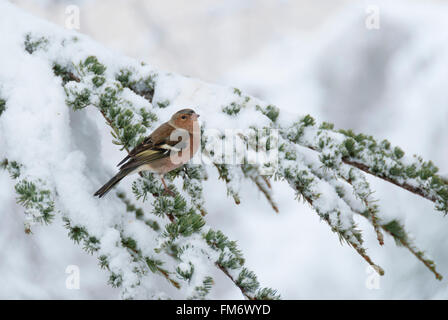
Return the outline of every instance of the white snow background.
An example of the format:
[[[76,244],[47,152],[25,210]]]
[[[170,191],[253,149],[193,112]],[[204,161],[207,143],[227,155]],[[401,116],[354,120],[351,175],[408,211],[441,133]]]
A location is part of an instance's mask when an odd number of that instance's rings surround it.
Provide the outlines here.
[[[262,47],[241,59],[214,81],[229,86],[236,86],[291,113],[300,114],[310,113],[321,121],[334,122],[337,126],[386,138],[409,153],[416,153],[434,161],[444,173],[448,171],[448,98],[446,94],[448,75],[446,4],[417,4],[412,1],[376,2],[381,10],[381,26],[379,30],[367,30],[364,25],[366,2],[346,7],[313,32],[283,32],[263,43]],[[341,246],[336,235],[305,205],[296,201],[290,188],[283,183],[274,183],[274,196],[279,204],[280,214],[275,214],[260,193],[249,184],[242,188],[242,204],[236,207],[230,198],[225,197],[225,185],[212,176],[206,184],[207,221],[238,242],[251,269],[255,271],[263,285],[278,289],[283,298],[397,298],[447,298],[446,278],[441,283],[406,250],[396,247],[392,239],[387,236],[385,247],[378,247],[373,231],[360,219],[370,256],[387,271],[377,290],[365,287],[369,274],[366,263],[348,246]],[[35,227],[31,236],[23,232],[23,211],[15,202],[12,182],[6,172],[0,172],[0,248],[2,252],[0,266],[0,298],[14,299],[21,298],[118,298],[118,292],[107,285],[107,275],[98,268],[97,261],[68,239],[59,219],[49,226]],[[49,107],[26,118],[4,120],[0,129],[0,156],[6,149],[19,160],[23,157],[38,158],[57,145],[55,158],[66,159],[59,172],[47,173],[56,176],[62,189],[73,165],[98,167],[99,162],[110,162],[109,169],[124,156],[110,141],[109,130],[95,111],[89,112],[90,126],[96,127],[101,138],[77,147],[89,151],[91,155],[87,160],[74,153],[69,158],[63,142],[72,138],[33,128],[36,118],[46,121],[56,113],[60,112],[60,126],[80,126],[75,113],[70,114],[64,105],[62,92],[40,94],[54,81],[47,70],[32,68],[26,53],[12,50],[18,47],[16,34],[33,22],[33,18],[24,19],[23,13],[0,18],[0,36],[7,47],[0,47],[0,83],[9,83],[7,90],[21,90],[13,96],[23,98],[15,103],[26,108],[26,102],[33,100]],[[444,276],[448,278],[448,255],[446,251],[448,222],[427,200],[371,178],[383,215],[401,217],[419,247],[426,249]],[[26,150],[12,143],[5,145],[1,135],[14,131],[39,137],[48,142]],[[241,298],[239,291],[223,277],[216,275],[219,285],[211,298]],[[68,290],[65,285],[67,265],[79,265],[81,273],[81,290]],[[77,204],[77,195],[73,194],[73,205],[80,205],[88,218],[88,211],[96,209],[96,202]],[[114,219],[113,203],[102,203],[111,208],[102,215],[105,220]],[[235,1],[218,10],[241,10]],[[220,120],[202,110],[202,116],[212,122]],[[6,81],[15,78],[26,79],[30,80],[16,84]],[[250,1],[240,1],[250,7],[257,5]],[[92,4],[88,1],[82,1],[81,7]],[[75,136],[73,144],[83,144]],[[16,26],[15,30],[9,29],[12,20]],[[132,182],[123,181],[124,189]],[[35,171],[41,168],[36,160]],[[226,13],[229,20],[233,14]],[[79,190],[80,194],[90,190]],[[51,97],[48,101],[38,100]]]

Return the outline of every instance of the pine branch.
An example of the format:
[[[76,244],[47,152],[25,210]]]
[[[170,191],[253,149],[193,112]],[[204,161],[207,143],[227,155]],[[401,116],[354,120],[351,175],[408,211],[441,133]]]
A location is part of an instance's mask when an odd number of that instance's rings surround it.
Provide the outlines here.
[[[376,217],[375,221],[378,229],[379,228],[388,234],[393,237],[397,245],[402,246],[406,248],[431,271],[435,275],[436,279],[441,280],[442,276],[437,271],[434,262],[425,257],[424,253],[413,245],[409,239],[408,233],[405,229],[399,222],[395,220],[387,223],[382,221],[380,218]],[[335,188],[338,188],[341,194],[341,198],[346,202],[353,212],[365,218],[373,224],[372,217],[371,213],[367,206],[362,201],[361,204],[355,204],[352,200],[347,197],[349,190],[340,183],[335,185]],[[382,234],[381,235],[383,242],[384,240]]]
[[[335,131],[332,124],[324,123],[318,128],[313,118],[308,115],[301,119],[292,126],[282,131],[283,136],[293,142],[318,152],[322,153],[322,163],[329,168],[335,168],[340,166],[340,162],[350,165],[402,188],[410,192],[425,198],[435,203],[436,210],[448,213],[448,183],[437,174],[438,170],[431,161],[426,162],[420,157],[407,158],[406,163],[403,161],[405,154],[399,147],[392,147],[386,139],[379,143],[372,137],[343,130]]]
[[[424,252],[415,247],[411,242],[403,226],[396,220],[393,220],[387,223],[383,223],[381,226],[382,229],[393,237],[397,245],[401,245],[405,247],[419,260],[435,275],[436,279],[441,281],[443,278],[443,276],[437,272],[435,264],[433,261],[425,257]]]
[[[222,266],[218,263],[216,263],[217,267],[233,282],[236,286],[238,286],[242,294],[249,300],[256,300],[254,296],[247,292],[246,289],[238,285],[237,280],[229,273],[227,269]]]
[[[374,226],[379,242],[383,244],[383,237],[379,229],[380,228],[388,232],[384,225],[379,224],[377,214],[378,210],[376,206],[372,206],[368,198],[372,192],[365,178],[354,170],[359,169],[372,174],[389,182],[394,181],[407,190],[420,195],[439,204],[436,209],[446,211],[447,202],[443,203],[444,199],[448,199],[448,189],[435,173],[438,169],[429,162],[425,162],[418,157],[416,163],[406,166],[399,161],[405,154],[396,146],[393,150],[387,141],[383,141],[380,145],[371,137],[360,135],[356,136],[350,131],[334,132],[332,124],[324,123],[317,130],[313,117],[305,116],[293,126],[280,132],[285,139],[316,152],[320,154],[320,162],[326,170],[333,171],[353,187],[354,192],[366,207],[362,212],[352,207],[353,211],[366,217]],[[441,275],[436,271],[434,262],[424,257],[424,254],[413,247],[406,238],[401,238],[397,240],[407,248],[434,273],[437,279],[441,280]],[[355,164],[355,169],[346,171],[341,163],[352,165],[356,162],[347,160],[355,155],[362,155],[366,159],[365,153],[374,159],[375,169],[368,169],[367,165]],[[421,187],[413,187],[407,182],[399,182],[393,178],[385,178],[381,176],[381,172],[385,172],[386,168],[390,168],[388,173],[398,175],[406,173],[408,179],[417,179],[417,183],[420,183]],[[354,184],[354,180],[360,180],[363,187],[360,189]],[[393,161],[394,165],[387,166],[384,158]],[[367,255],[365,259],[369,264],[373,264]],[[364,257],[364,250],[360,249],[359,254]],[[427,198],[431,191],[434,196]],[[425,180],[430,180],[431,182],[425,184]],[[309,198],[307,202],[313,205]],[[314,140],[308,137],[315,137]],[[382,163],[383,167],[378,164]]]
[[[250,119],[244,126],[250,129],[277,129],[280,133],[279,153],[280,159],[276,177],[286,181],[294,190],[298,198],[303,198],[342,240],[351,246],[381,274],[383,270],[374,264],[363,246],[363,240],[352,216],[361,214],[372,224],[380,244],[384,244],[382,231],[392,236],[398,244],[407,248],[441,280],[434,263],[411,243],[403,226],[395,220],[388,223],[383,222],[364,173],[371,174],[434,202],[438,211],[448,213],[448,182],[438,175],[436,166],[418,157],[408,158],[399,147],[392,147],[388,141],[377,142],[373,137],[355,134],[350,131],[336,130],[328,123],[317,126],[313,118],[307,115],[289,126],[286,121],[280,122],[280,109],[245,95],[238,88],[233,88],[231,98],[226,90],[218,116],[222,120],[234,121]],[[194,268],[200,264],[221,270],[240,290],[247,299],[279,298],[274,289],[261,288],[254,273],[244,267],[244,259],[236,244],[220,232],[209,229],[203,217],[206,212],[202,192],[202,181],[206,179],[206,170],[202,167],[187,166],[168,174],[169,188],[174,191],[175,197],[164,196],[162,185],[150,174],[142,174],[132,185],[137,200],[150,201],[151,212],[144,212],[122,194],[117,194],[127,211],[135,214],[137,224],[157,240],[135,239],[123,223],[109,227],[106,237],[100,239],[83,225],[72,221],[68,212],[65,217],[70,237],[76,242],[82,242],[85,251],[99,254],[100,265],[110,271],[110,284],[124,289],[124,296],[131,299],[149,270],[156,275],[165,278],[188,297],[201,299],[206,297],[214,283],[205,268]],[[75,111],[91,106],[98,109],[110,127],[114,143],[127,152],[153,130],[158,118],[155,112],[168,106],[176,99],[176,94],[160,94],[158,84],[168,81],[168,75],[155,72],[150,67],[127,61],[114,63],[110,67],[101,63],[95,54],[81,59],[72,53],[73,48],[81,48],[76,39],[68,37],[59,42],[46,35],[28,33],[23,40],[23,48],[31,55],[42,53],[38,58],[44,64],[47,52],[62,52],[58,57],[48,54],[48,64],[61,79],[66,95],[66,104]],[[50,217],[56,208],[57,192],[54,181],[47,187],[39,177],[28,176],[27,163],[19,164],[5,160],[2,165],[17,180],[16,189],[19,202],[33,212]],[[240,203],[238,192],[240,180],[244,178],[251,180],[262,193],[274,210],[278,211],[268,178],[259,174],[260,167],[249,165],[233,166],[216,159],[212,162],[236,204]],[[103,241],[109,241],[108,245],[128,259],[131,263],[114,265],[109,263],[115,253],[103,246]],[[258,151],[258,142],[239,134],[238,138],[251,152]],[[183,193],[179,192],[171,182],[179,176],[183,179]],[[0,99],[0,117],[9,105],[6,100]],[[204,153],[212,159],[214,154],[210,146],[203,145]],[[211,88],[201,83],[194,92],[206,92]],[[314,159],[307,158],[303,149],[314,151]],[[182,90],[175,81],[171,84],[176,89]]]
[[[89,104],[92,104],[99,109],[106,121],[112,129],[116,144],[121,145],[128,151],[128,146],[133,146],[144,137],[136,138],[140,134],[145,134],[147,130],[141,130],[138,123],[134,124],[132,104],[120,97],[122,91],[121,87],[105,77],[100,86],[96,86],[93,79],[104,74],[105,67],[100,64],[96,57],[90,57],[79,63],[77,69],[78,74],[71,78],[80,78],[79,84],[84,84],[79,86],[71,82],[65,84],[67,96],[67,104],[77,109],[83,108]],[[184,247],[188,244],[177,244],[181,236],[183,242],[189,242],[188,237],[195,233],[200,232],[204,224],[200,215],[196,215],[193,208],[187,209],[186,203],[171,184],[170,188],[176,195],[173,201],[163,195],[161,187],[150,175],[141,175],[143,180],[133,185],[133,190],[137,197],[146,200],[149,192],[153,198],[153,213],[157,215],[164,215],[169,219],[170,223],[166,225],[162,237],[167,239],[160,246],[158,250],[163,250],[175,257],[182,264],[186,263],[179,252],[171,252],[173,247]],[[194,194],[194,203],[203,215],[202,200],[202,189],[196,181],[194,189],[192,184],[185,187],[190,196]],[[85,91],[85,82],[93,82],[92,90],[87,95]],[[191,176],[193,173],[190,167],[190,174],[183,175],[192,182]],[[128,84],[128,80],[121,77],[120,83]],[[179,176],[181,171],[171,173],[172,177]],[[182,274],[187,282],[189,279],[186,274]],[[237,285],[244,289],[239,282],[233,282]],[[200,174],[195,180],[200,181]],[[121,115],[126,115],[125,120]],[[241,269],[242,265],[235,268]],[[225,267],[221,265],[220,270]],[[97,97],[93,100],[92,96]],[[204,286],[196,286],[200,288]]]
[[[353,213],[349,207],[339,198],[336,192],[332,195],[329,188],[324,187],[327,183],[312,172],[304,165],[300,156],[297,152],[297,148],[292,143],[285,140],[281,140],[280,153],[284,159],[279,165],[277,176],[287,181],[291,187],[295,190],[298,196],[303,198],[316,212],[320,218],[327,222],[333,231],[337,233],[341,239],[345,241],[356,250],[359,255],[381,275],[385,274],[383,269],[375,264],[367,254],[363,246],[363,242],[362,237],[353,220]],[[324,194],[319,192],[321,189],[327,192]],[[328,203],[334,203],[332,207],[327,206]]]
[[[397,179],[374,172],[372,168],[365,164],[355,160],[348,157],[342,157],[342,161],[347,164],[357,168],[367,173],[393,184],[406,190],[417,195],[433,202],[438,202],[439,198],[434,194],[429,193],[421,187],[412,186],[412,185],[406,182],[402,182]],[[443,183],[446,184],[446,182]],[[433,176],[436,177],[438,176]]]
[[[262,193],[273,209],[277,214],[279,211],[278,207],[270,192],[271,187],[269,181],[266,177],[261,176],[258,172],[257,168],[251,165],[241,165],[241,170],[242,170],[245,177],[250,179],[258,188]]]
[[[24,207],[25,219],[25,233],[30,234],[31,232],[31,226],[34,224],[50,224],[54,218],[55,204],[51,196],[51,191],[46,186],[43,180],[29,177],[23,177],[22,172],[24,165],[15,161],[10,161],[6,158],[0,162],[0,167],[8,172],[13,180],[18,180],[14,187],[17,197],[16,202]]]

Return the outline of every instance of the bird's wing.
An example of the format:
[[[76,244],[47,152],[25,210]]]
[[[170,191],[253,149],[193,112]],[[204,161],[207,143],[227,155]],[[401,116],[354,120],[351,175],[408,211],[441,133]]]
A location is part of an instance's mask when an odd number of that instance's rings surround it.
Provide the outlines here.
[[[130,151],[128,156],[123,159],[117,166],[121,165],[120,169],[136,168],[143,164],[146,164],[159,159],[169,156],[172,151],[181,151],[176,146],[180,140],[170,141],[170,135],[175,128],[167,123],[164,123],[159,127],[149,136],[145,140]]]
[[[164,144],[166,140],[169,140],[170,135],[174,128],[170,125],[168,123],[164,123],[157,128],[153,133],[146,138],[138,145],[130,151],[128,155],[121,161],[116,165],[119,166],[123,164],[131,158],[134,157],[141,152],[145,150],[149,150],[154,148],[161,144]]]

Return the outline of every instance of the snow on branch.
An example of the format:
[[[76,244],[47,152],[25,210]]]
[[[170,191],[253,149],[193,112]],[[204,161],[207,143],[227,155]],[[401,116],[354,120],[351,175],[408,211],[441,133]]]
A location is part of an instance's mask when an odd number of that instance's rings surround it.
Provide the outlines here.
[[[328,122],[318,126],[312,117],[286,114],[275,106],[246,95],[238,89],[215,86],[193,79],[157,70],[148,65],[109,51],[86,37],[64,30],[30,16],[7,3],[0,3],[0,10],[5,14],[0,24],[1,40],[0,62],[9,61],[0,70],[0,152],[1,166],[16,180],[15,190],[17,201],[25,207],[26,229],[30,232],[33,223],[50,223],[54,215],[60,214],[71,239],[83,245],[83,249],[99,258],[99,266],[110,272],[109,284],[122,288],[121,295],[124,299],[181,297],[195,299],[205,299],[216,284],[212,276],[214,272],[222,272],[241,292],[246,299],[278,299],[275,289],[261,287],[255,273],[246,268],[243,255],[236,244],[220,231],[210,227],[206,220],[207,212],[202,182],[207,179],[211,170],[216,170],[237,205],[243,200],[239,194],[242,179],[248,179],[259,189],[275,212],[279,210],[271,191],[271,178],[283,180],[291,186],[295,193],[313,208],[321,219],[380,274],[385,273],[366,252],[361,232],[354,221],[354,215],[361,215],[371,223],[380,245],[384,243],[384,233],[393,237],[398,244],[406,248],[441,280],[434,263],[413,245],[400,220],[384,220],[365,175],[369,173],[434,202],[436,210],[448,213],[448,183],[437,174],[437,167],[419,157],[407,157],[402,150],[386,141],[378,142],[372,137],[335,129]],[[112,164],[100,154],[100,134],[92,119],[92,112],[100,113],[111,134],[110,141],[126,153],[178,109],[192,106],[202,117],[202,158],[169,173],[167,179],[174,196],[166,195],[159,180],[147,172],[134,179],[130,191],[121,186],[105,199],[99,200],[91,196],[97,187],[114,169]],[[260,148],[275,155],[275,161],[255,165],[252,160],[259,154]],[[221,147],[229,140],[233,141],[233,157],[240,159],[235,166]],[[158,279],[165,279],[171,286],[165,293],[156,284]],[[180,187],[175,185],[175,179],[183,181]]]
[[[390,142],[386,140],[379,142],[372,137],[362,134],[356,134],[349,130],[334,130],[333,125],[325,122],[319,128],[315,124],[314,119],[306,117],[285,131],[285,135],[289,140],[321,153],[321,162],[328,168],[341,167],[341,163],[347,164],[398,186],[408,191],[425,198],[435,203],[435,209],[444,213],[448,213],[448,184],[445,179],[437,174],[438,168],[430,161],[424,161],[420,156],[407,157],[402,149],[397,146],[392,146]]]

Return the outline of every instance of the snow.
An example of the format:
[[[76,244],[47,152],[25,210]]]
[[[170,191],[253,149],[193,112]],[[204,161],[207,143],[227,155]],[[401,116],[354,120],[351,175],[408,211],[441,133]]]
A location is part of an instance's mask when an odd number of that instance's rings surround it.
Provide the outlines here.
[[[365,4],[354,4],[332,19],[310,39],[293,33],[273,42],[264,50],[252,56],[229,72],[224,80],[252,93],[263,94],[263,98],[281,106],[281,122],[289,113],[310,112],[317,120],[335,123],[337,128],[352,128],[355,132],[371,134],[379,140],[386,138],[407,152],[402,162],[413,161],[412,153],[422,154],[425,159],[431,159],[445,173],[448,149],[443,147],[447,139],[447,115],[445,90],[446,76],[443,39],[446,35],[446,5],[405,1],[390,2],[374,1],[380,6],[382,26],[379,31],[368,31],[363,28]],[[283,239],[295,244],[284,248],[289,255],[288,262],[294,261],[301,266],[295,282],[300,289],[291,288],[290,278],[272,275],[273,282],[284,281],[284,288],[291,297],[323,298],[411,298],[446,297],[447,293],[443,284],[426,275],[411,256],[394,246],[392,239],[385,235],[385,247],[378,247],[375,235],[363,219],[355,219],[361,229],[370,255],[386,270],[386,276],[380,279],[380,290],[369,290],[364,287],[366,275],[362,266],[347,267],[351,258],[342,255],[344,250],[334,248],[323,234],[310,233],[319,229],[308,215],[300,214],[296,221],[300,229],[292,232],[304,234],[293,239]],[[443,273],[448,265],[444,251],[446,220],[425,200],[370,177],[367,177],[379,205],[380,217],[385,222],[394,219],[401,220],[414,236],[415,243],[433,256],[439,270]],[[296,212],[292,203],[285,199],[279,199],[281,213],[284,206],[289,213]],[[319,258],[309,251],[310,243],[319,247]],[[325,256],[331,250],[338,250],[334,257]]]
[[[80,35],[76,43],[67,43],[63,49],[58,44],[68,31],[59,31],[52,25],[25,14],[7,3],[0,3],[0,11],[8,12],[0,22],[0,30],[8,30],[14,24],[14,32],[2,32],[0,55],[0,96],[7,100],[7,109],[0,117],[0,155],[26,164],[25,177],[37,177],[48,183],[44,186],[58,191],[57,208],[75,223],[84,226],[101,241],[101,253],[110,256],[110,268],[123,275],[127,288],[139,282],[132,270],[133,265],[130,253],[118,245],[121,236],[114,226],[121,225],[125,235],[135,237],[138,243],[154,243],[155,238],[148,228],[126,212],[122,203],[112,198],[100,202],[90,195],[114,171],[115,159],[124,155],[115,149],[110,158],[104,149],[110,142],[109,129],[88,110],[73,113],[65,105],[65,94],[58,78],[53,76],[51,61],[81,61],[93,53],[107,66],[106,75],[111,76],[123,67],[138,68],[140,75],[151,73],[154,69],[148,65],[140,69],[139,62],[123,57]],[[375,118],[370,108],[369,118],[352,119],[359,114],[365,114],[355,98],[342,101],[333,98],[344,89],[325,86],[326,76],[338,83],[357,83],[359,69],[368,74],[363,68],[365,61],[347,58],[345,54],[352,51],[355,56],[365,54],[365,45],[350,41],[359,38],[359,31],[352,31],[357,16],[348,19],[332,32],[319,56],[307,61],[300,58],[287,74],[301,74],[301,78],[288,79],[267,90],[270,99],[282,107],[279,120],[283,124],[291,124],[308,110],[320,110],[320,116],[342,127],[358,125],[361,132],[367,131],[389,139],[407,151],[420,153],[442,165],[448,155],[445,148],[434,148],[433,139],[442,145],[446,136],[446,113],[444,91],[446,76],[438,64],[444,65],[443,35],[424,40],[426,32],[417,33],[415,24],[418,8],[402,13],[391,7],[389,15],[400,21],[395,28],[397,33],[413,34],[413,39],[393,57],[384,95],[376,103]],[[278,182],[274,187],[282,215],[276,216],[264,209],[268,204],[242,178],[240,171],[231,169],[229,174],[235,177],[226,187],[241,195],[242,205],[236,209],[230,200],[224,200],[222,186],[213,172],[206,186],[206,203],[213,203],[209,223],[225,229],[225,233],[240,241],[252,269],[286,297],[354,297],[352,293],[363,284],[365,263],[348,248],[341,248],[327,226],[316,222],[314,214],[302,215],[307,209],[293,201],[291,189]],[[169,107],[158,113],[158,124],[178,108],[191,107],[201,114],[202,124],[207,128],[244,128],[251,124],[260,127],[270,124],[266,117],[251,112],[260,101],[253,97],[237,117],[221,114],[222,108],[234,102],[244,103],[244,97],[235,96],[233,89],[210,85],[195,79],[159,72],[153,104],[169,100]],[[437,217],[430,205],[412,199],[413,206],[407,205],[411,195],[372,182],[376,198],[385,199],[381,206],[382,218],[400,218],[410,225],[422,247],[429,249],[443,268],[446,264],[442,248],[444,222],[429,217],[427,234],[420,230],[421,212]],[[362,291],[362,297],[419,297],[417,289],[423,281],[431,281],[422,296],[446,297],[446,291],[424,275],[410,284],[410,290],[401,294],[393,289],[400,281],[401,271],[411,277],[415,272],[427,272],[404,250],[396,251],[389,240],[386,253],[378,251],[369,240],[371,254],[386,262],[387,277],[384,283],[386,289],[377,293]],[[23,37],[30,29],[35,35],[52,33],[47,53],[36,52],[31,56],[23,50]],[[330,182],[322,180],[315,190],[325,194],[316,204],[325,212],[333,208],[331,204],[337,202],[343,212],[348,212],[347,205],[336,196]],[[166,297],[159,285],[151,274],[141,285],[149,294],[137,289],[125,293],[122,297]],[[0,191],[0,202],[14,204],[13,188],[6,174],[0,172]],[[125,89],[122,97],[140,107],[151,107],[147,101]],[[195,251],[185,253],[195,264],[206,266],[198,274],[208,273],[211,267]],[[253,83],[270,83],[271,79],[253,77],[259,68],[248,65],[247,79]],[[354,64],[351,73],[346,72],[345,64],[327,56],[329,51],[336,52]],[[418,23],[433,31],[440,30],[441,16],[433,25],[422,17]],[[338,52],[338,43],[348,32],[350,48]],[[52,292],[33,288],[30,297],[50,297]],[[18,297],[26,284],[18,282],[9,286]],[[307,128],[304,141],[314,142],[315,132]],[[342,221],[345,228],[351,226],[353,216],[347,213]],[[264,247],[263,255],[275,257],[268,265],[260,256],[260,247]],[[128,191],[133,177],[123,182],[118,189]],[[393,123],[411,124],[401,130],[393,131]],[[349,202],[363,208],[357,198],[349,193]],[[260,61],[279,52],[260,53]],[[381,45],[379,38],[368,38],[367,43]],[[264,236],[274,227],[280,231]],[[192,242],[198,247],[203,243],[193,238]],[[201,284],[202,278],[193,279],[193,284]],[[437,53],[437,57],[430,56],[428,48]],[[282,276],[271,270],[283,269]],[[302,72],[306,65],[313,71]],[[347,277],[347,267],[354,272]],[[241,67],[233,74],[246,71]],[[426,106],[432,112],[421,112]],[[231,297],[241,297],[237,291]],[[435,221],[441,226],[429,225]],[[341,289],[341,283],[350,285]],[[367,240],[373,236],[367,232]],[[77,131],[83,125],[83,132]],[[315,164],[315,158],[308,161]]]
[[[48,189],[53,195],[57,213],[61,213],[69,222],[71,227],[79,227],[84,245],[98,250],[95,255],[107,260],[107,271],[111,273],[110,283],[114,286],[121,287],[121,299],[136,299],[160,297],[167,295],[157,287],[153,288],[152,283],[148,279],[161,275],[173,282],[177,263],[191,263],[195,268],[191,279],[187,282],[183,280],[180,293],[171,287],[171,294],[185,293],[185,297],[195,297],[195,292],[211,269],[215,269],[216,252],[205,245],[202,235],[169,237],[167,217],[162,224],[162,232],[154,234],[149,226],[126,213],[124,205],[117,199],[100,200],[92,196],[104,174],[103,162],[110,168],[114,165],[109,161],[88,161],[93,157],[87,151],[98,153],[93,146],[98,146],[99,135],[93,125],[84,125],[89,122],[87,113],[75,115],[66,105],[66,92],[70,100],[79,92],[91,90],[88,109],[99,103],[99,96],[107,86],[116,87],[115,75],[124,68],[131,69],[141,77],[157,72],[156,99],[168,100],[171,104],[158,114],[158,124],[167,120],[166,115],[193,104],[199,114],[211,105],[220,108],[217,102],[230,103],[233,96],[232,91],[179,76],[175,76],[147,68],[139,68],[140,63],[120,56],[94,43],[85,36],[80,35],[75,38],[62,32],[53,32],[54,26],[30,17],[28,23],[20,26],[4,42],[9,49],[2,50],[1,61],[15,61],[2,71],[0,80],[9,86],[2,89],[2,93],[7,101],[6,110],[0,121],[2,137],[2,156],[22,164],[20,179],[32,180],[39,189]],[[92,90],[91,82],[94,76],[81,62],[93,54],[107,67],[104,74],[105,83]],[[75,68],[82,81],[69,83],[64,91],[61,80],[53,74],[52,66],[56,64],[64,66],[68,63]],[[153,109],[150,103],[126,89],[119,92],[120,105],[136,111],[142,108]],[[21,17],[21,11],[7,3],[0,3],[0,10],[9,14],[2,22],[4,33],[11,29],[17,17]],[[174,244],[186,250],[179,256],[180,262],[169,258],[164,249]],[[23,42],[29,30],[33,30],[29,40],[43,39],[40,44],[33,44],[35,52],[25,53]],[[163,262],[163,269],[152,269],[153,274],[148,274],[147,259],[154,258]],[[77,118],[77,123],[83,125],[84,130],[78,131],[78,127],[72,123],[71,118]],[[240,265],[233,270],[237,276],[242,269]],[[35,210],[28,210],[28,216],[36,216]],[[20,54],[24,61],[16,60],[14,54]],[[156,204],[158,199],[148,199]],[[23,121],[26,125],[16,126]],[[251,122],[257,124],[252,117]]]
[[[91,177],[102,173],[104,169],[86,161],[92,155],[87,155],[74,144],[78,129],[70,126],[71,112],[65,105],[65,94],[58,78],[54,76],[49,63],[45,58],[31,56],[24,51],[20,39],[24,39],[24,34],[30,30],[37,33],[53,32],[54,27],[34,18],[29,18],[26,24],[18,24],[14,32],[3,31],[2,43],[7,49],[3,48],[0,59],[2,60],[0,82],[5,84],[2,88],[2,94],[7,100],[6,109],[0,121],[1,150],[2,156],[26,165],[22,176],[29,177],[34,181],[38,179],[46,182],[41,185],[57,191],[58,197],[56,203],[57,209],[72,220],[72,224],[86,227],[91,235],[101,239],[101,253],[110,256],[110,269],[123,275],[124,287],[130,286],[138,281],[132,271],[131,259],[128,252],[117,245],[117,230],[110,228],[118,223],[136,225],[122,218],[123,205],[114,201],[99,201],[91,196],[98,185],[99,178],[93,179]],[[1,24],[2,30],[8,30],[22,14],[19,10],[7,3],[1,2],[0,7],[2,12],[8,12]],[[83,141],[83,144],[95,143],[95,132],[88,128],[91,141]],[[62,52],[53,52],[50,48],[50,60],[61,56]],[[59,42],[55,38],[49,41]],[[19,18],[22,23],[26,20]]]

